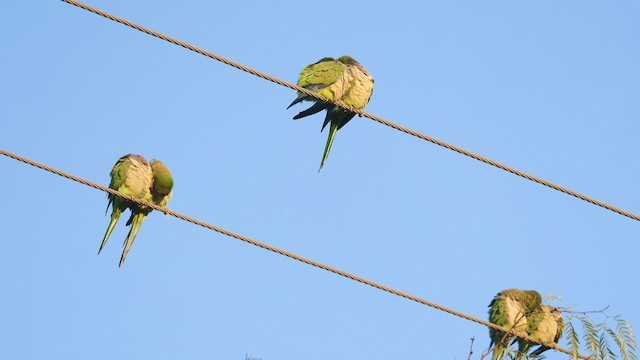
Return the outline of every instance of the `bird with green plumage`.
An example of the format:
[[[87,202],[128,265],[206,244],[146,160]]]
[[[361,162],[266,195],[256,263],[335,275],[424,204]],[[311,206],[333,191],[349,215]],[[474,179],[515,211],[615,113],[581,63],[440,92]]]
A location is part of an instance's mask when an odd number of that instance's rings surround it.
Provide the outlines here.
[[[142,155],[128,154],[117,160],[110,173],[111,179],[109,187],[115,190],[152,203],[164,207],[172,196],[173,179],[169,170],[161,161],[153,160],[150,164]],[[143,221],[152,210],[149,206],[144,206],[112,194],[108,194],[108,200],[107,210],[112,207],[111,219],[99,249],[98,254],[102,251],[121,215],[128,208],[132,214],[125,225],[131,227],[123,244],[123,251],[119,264],[119,268],[123,264]]]
[[[526,332],[528,327],[528,316],[534,313],[541,311],[542,298],[538,292],[533,290],[508,289],[502,291],[496,295],[489,305],[489,320],[490,322],[508,329],[514,329],[518,332]],[[490,328],[489,331],[491,341],[490,346],[495,346],[493,350],[492,360],[499,360],[503,358],[505,350],[507,346],[513,337],[512,335],[505,334],[505,332]]]
[[[365,68],[350,56],[343,56],[337,59],[327,57],[305,67],[299,75],[298,86],[314,92],[331,101],[341,101],[353,110],[361,110],[369,103],[374,87],[374,80]],[[321,131],[330,123],[330,128],[319,170],[324,166],[332,146],[336,133],[354,117],[356,112],[345,110],[340,107],[328,102],[318,100],[306,94],[299,92],[295,100],[290,104],[288,108],[302,101],[314,101],[314,105],[294,116],[293,119],[298,119],[326,110],[326,116]]]
[[[564,328],[564,321],[561,312],[555,307],[548,305],[542,305],[539,311],[535,311],[527,316],[527,327],[525,331],[528,335],[544,344],[548,345],[557,344],[562,335]],[[539,344],[518,338],[519,353],[525,354],[534,346]],[[531,358],[535,358],[551,347],[542,345],[528,355]]]

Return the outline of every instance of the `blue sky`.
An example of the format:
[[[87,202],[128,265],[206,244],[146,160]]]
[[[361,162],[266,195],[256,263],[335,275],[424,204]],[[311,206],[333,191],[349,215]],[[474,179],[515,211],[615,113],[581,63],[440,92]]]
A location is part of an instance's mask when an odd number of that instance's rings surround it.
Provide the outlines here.
[[[356,118],[339,132],[323,172],[317,172],[326,137],[320,130],[323,115],[292,121],[302,105],[286,110],[296,93],[59,1],[31,2],[8,0],[0,14],[3,44],[0,147],[107,186],[114,161],[128,152],[162,160],[173,172],[175,183],[171,209],[484,319],[489,301],[501,289],[518,287],[563,297],[561,304],[591,311],[610,305],[609,314],[619,314],[638,329],[639,223],[365,119]],[[117,2],[94,0],[88,4],[294,83],[301,68],[326,56],[352,55],[375,77],[376,87],[367,111],[638,214],[638,156],[640,77],[640,3],[632,1],[528,2],[471,1],[375,3],[360,1],[331,4],[285,1],[242,3],[153,1]],[[123,268],[116,267],[126,230],[122,220],[100,257],[96,253],[108,222],[106,194],[4,157],[1,162],[3,250],[0,254],[0,355],[4,358],[244,359],[246,353],[264,359],[467,359],[470,337],[475,337],[475,360],[490,342],[485,327],[374,289],[155,212],[145,222]],[[565,358],[563,354],[548,353],[547,359]]]

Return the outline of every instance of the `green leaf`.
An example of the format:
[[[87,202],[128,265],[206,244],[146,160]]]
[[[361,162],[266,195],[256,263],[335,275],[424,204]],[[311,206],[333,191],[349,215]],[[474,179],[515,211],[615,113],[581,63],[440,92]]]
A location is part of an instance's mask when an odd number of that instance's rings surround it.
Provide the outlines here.
[[[568,342],[569,346],[569,350],[571,351],[571,360],[579,360],[579,354],[580,340],[578,334],[575,330],[570,318],[565,324],[565,328],[564,331],[567,335]]]

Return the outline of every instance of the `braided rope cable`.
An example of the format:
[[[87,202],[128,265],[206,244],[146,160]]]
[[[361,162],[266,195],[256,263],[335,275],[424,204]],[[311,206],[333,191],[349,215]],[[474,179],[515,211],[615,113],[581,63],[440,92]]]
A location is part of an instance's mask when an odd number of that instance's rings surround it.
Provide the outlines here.
[[[355,275],[347,272],[315,261],[261,242],[225,229],[218,227],[202,221],[137,198],[73,175],[0,148],[0,154],[16,160],[88,186],[123,198],[154,209],[182,220],[223,234],[298,261],[333,273],[378,289],[454,315],[516,336],[541,345],[542,343],[526,334],[491,323],[487,321],[455,310],[401,291]],[[556,344],[547,344],[546,346],[570,355],[574,354],[569,350],[561,347]],[[590,358],[579,354],[582,359],[588,360]]]
[[[635,220],[640,221],[640,216],[577,192],[508,166],[501,163],[456,146],[397,124],[361,110],[352,109],[341,101],[330,101],[315,93],[288,82],[279,79],[205,50],[168,36],[149,29],[137,24],[74,0],[61,0],[67,3],[78,7],[153,36],[182,47],[259,77],[275,83],[306,94],[316,99],[332,103],[348,110],[397,130],[440,146],[511,173],[590,203]]]

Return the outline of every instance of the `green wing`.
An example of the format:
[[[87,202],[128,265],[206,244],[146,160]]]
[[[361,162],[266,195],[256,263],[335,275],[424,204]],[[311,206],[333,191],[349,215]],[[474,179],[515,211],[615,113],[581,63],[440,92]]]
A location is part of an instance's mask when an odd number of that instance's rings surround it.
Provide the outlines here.
[[[350,75],[346,70],[346,66],[332,58],[324,58],[313,64],[306,66],[299,75],[298,86],[302,87],[311,91],[315,92],[329,100],[337,100],[342,98],[347,90],[350,80]],[[314,114],[322,110],[328,109],[331,105],[325,103],[300,92],[288,108],[302,101],[314,101],[315,103],[312,107],[294,116],[294,119],[299,119],[306,116]]]
[[[124,186],[129,167],[131,166],[131,162],[130,157],[135,155],[129,154],[120,158],[113,167],[110,173],[111,180],[109,187],[112,189],[120,191],[121,187]],[[117,199],[123,199],[119,197],[112,194],[108,194],[108,200],[107,210],[112,203]]]
[[[497,294],[489,305],[489,321],[495,324],[509,329],[513,328],[517,331],[523,332],[527,330],[528,322],[526,315],[529,311],[529,307],[535,306],[537,300],[535,291],[525,291],[518,289],[507,289]],[[490,328],[489,333],[491,341],[490,346],[495,345],[492,357],[493,360],[498,360],[503,358],[506,347],[514,336],[505,336],[505,332]]]
[[[300,74],[298,81],[298,86],[314,91],[330,100],[336,100],[341,98],[344,93],[341,82],[338,81],[344,76],[346,69],[341,63],[332,58],[324,58],[319,61],[304,68]],[[301,93],[299,95],[307,96]]]
[[[491,302],[489,305],[489,322],[508,328],[509,312],[506,295],[498,294]],[[489,328],[490,342],[490,347],[495,345],[492,356],[492,360],[498,360],[502,359],[506,344],[508,343],[509,339],[505,337],[505,332],[490,328]]]

